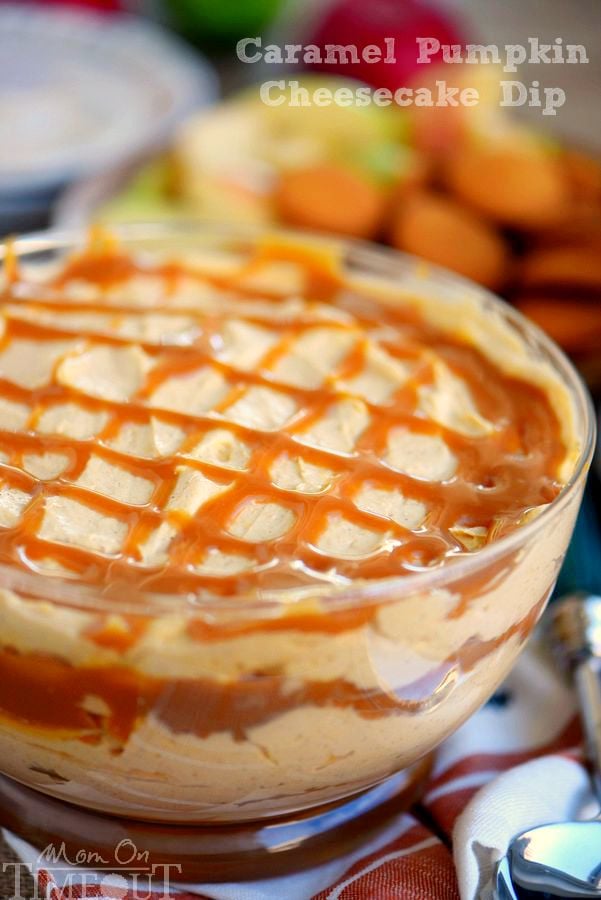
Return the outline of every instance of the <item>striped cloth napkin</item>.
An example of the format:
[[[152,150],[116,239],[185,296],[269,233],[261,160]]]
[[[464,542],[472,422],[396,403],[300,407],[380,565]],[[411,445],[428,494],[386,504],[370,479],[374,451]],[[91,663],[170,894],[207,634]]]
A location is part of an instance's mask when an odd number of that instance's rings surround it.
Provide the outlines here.
[[[487,900],[491,897],[490,878],[494,865],[513,835],[537,824],[595,813],[587,775],[580,761],[580,732],[573,696],[536,640],[522,657],[500,691],[452,737],[441,747],[431,779],[420,804],[409,813],[399,815],[382,835],[356,852],[311,870],[283,878],[242,884],[200,885],[172,888],[168,900],[193,900],[201,897],[216,900],[425,900]],[[152,891],[135,889],[121,876],[87,873],[83,886],[77,872],[57,873],[38,866],[36,851],[7,834],[8,843],[37,876],[40,896],[50,900],[70,900],[87,897],[127,900],[160,900],[165,891],[153,883]]]

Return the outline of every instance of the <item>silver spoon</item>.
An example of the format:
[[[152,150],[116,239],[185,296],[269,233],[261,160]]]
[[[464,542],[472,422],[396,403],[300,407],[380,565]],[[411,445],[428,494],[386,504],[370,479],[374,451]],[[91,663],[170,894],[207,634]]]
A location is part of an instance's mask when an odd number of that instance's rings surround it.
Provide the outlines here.
[[[516,888],[563,898],[601,898],[601,815],[590,821],[556,823],[535,827],[513,838],[506,854],[497,865],[494,878],[495,900],[517,900]],[[601,597],[575,593],[556,603],[551,610],[551,637],[554,650],[573,677],[581,710],[587,754],[592,773],[592,781],[596,796],[601,807]]]

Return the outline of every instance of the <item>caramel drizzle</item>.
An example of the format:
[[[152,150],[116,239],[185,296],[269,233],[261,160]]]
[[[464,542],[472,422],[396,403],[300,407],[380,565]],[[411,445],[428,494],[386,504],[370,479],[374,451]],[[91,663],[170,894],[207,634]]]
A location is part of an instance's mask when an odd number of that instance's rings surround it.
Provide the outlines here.
[[[279,295],[240,286],[241,274],[226,279],[175,263],[146,268],[103,242],[71,261],[47,289],[11,280],[0,300],[7,324],[0,351],[17,338],[43,341],[79,337],[86,345],[140,346],[155,363],[138,393],[125,403],[98,398],[59,383],[53,375],[48,385],[30,391],[0,377],[0,397],[29,405],[31,414],[23,432],[0,431],[0,447],[8,457],[0,466],[3,481],[32,495],[17,527],[0,530],[0,560],[36,566],[50,556],[84,581],[172,592],[208,590],[229,595],[260,588],[308,584],[328,578],[332,569],[343,578],[378,578],[439,565],[464,550],[448,529],[458,524],[496,526],[496,533],[516,527],[526,509],[551,501],[559,489],[554,477],[563,452],[557,420],[543,391],[525,382],[504,376],[476,350],[442,336],[406,309],[393,310],[346,292],[329,277],[330,302],[354,315],[353,325],[312,315],[276,318],[243,312],[244,321],[267,327],[279,339],[251,372],[217,358],[214,347],[230,311],[208,314],[169,302],[183,276],[207,284],[230,305],[238,298],[281,302]],[[414,371],[385,406],[364,401],[371,420],[349,455],[301,443],[299,436],[345,394],[335,381],[351,378],[364,369],[366,341],[359,339],[320,388],[296,388],[275,380],[272,369],[304,331],[319,326],[357,331],[357,323],[368,333],[387,324],[399,338],[379,342],[395,359],[411,360]],[[496,423],[492,436],[470,439],[421,417],[416,410],[419,388],[432,380],[431,366],[420,355],[424,346],[437,352],[468,385],[482,414]],[[71,545],[59,545],[37,536],[47,496],[65,496],[129,526],[122,552],[112,557]],[[459,461],[457,474],[446,483],[428,483],[390,469],[382,459],[390,429],[401,425],[414,432],[441,436]],[[197,325],[187,344],[166,345],[92,328],[74,329],[38,317],[47,311],[101,313],[115,317],[184,316]],[[228,385],[226,398],[205,414],[176,412],[149,405],[150,395],[168,379],[207,366],[222,374]],[[93,453],[155,484],[153,495],[145,506],[134,506],[74,484]],[[295,525],[284,537],[254,545],[228,534],[227,523],[248,497],[284,505],[296,515]],[[292,399],[299,410],[278,432],[261,431],[227,419],[227,408],[251,386],[269,387]],[[108,445],[126,422],[146,424],[153,419],[179,426],[187,436],[176,454],[158,459],[135,457]],[[405,497],[422,501],[428,509],[427,527],[413,533],[392,521],[358,508],[352,498],[366,481],[379,488],[399,488]],[[160,278],[164,288],[163,306],[131,304],[118,300],[70,301],[60,292],[71,279],[82,279],[102,290],[116,287],[138,273]],[[383,549],[367,559],[349,560],[329,555],[316,546],[332,513],[383,536]],[[109,417],[106,426],[91,441],[36,433],[36,422],[50,406],[69,402]],[[269,468],[283,452],[335,472],[331,488],[319,494],[292,492],[273,485]],[[227,429],[246,443],[252,454],[248,469],[242,472],[185,456],[207,431],[217,427]],[[165,508],[176,482],[178,465],[198,469],[214,481],[231,485],[228,491],[204,503],[194,517]],[[210,576],[192,569],[210,547],[253,559],[253,569],[233,576]],[[154,569],[142,564],[139,546],[165,520],[178,530],[170,546],[168,565]],[[24,452],[62,451],[70,461],[58,478],[42,482],[23,470]],[[322,296],[314,270],[307,265],[307,282]]]
[[[63,660],[41,653],[21,654],[9,648],[0,650],[0,720],[47,735],[62,736],[74,735],[84,742],[97,743],[107,738],[117,742],[116,753],[142,720],[151,713],[175,734],[188,733],[203,738],[217,732],[230,731],[236,740],[245,740],[247,731],[285,712],[308,705],[324,708],[352,708],[365,719],[376,719],[403,714],[426,712],[447,698],[459,676],[469,673],[479,662],[515,637],[520,646],[527,638],[541,615],[549,594],[548,589],[523,618],[515,622],[496,638],[484,639],[472,636],[430,673],[411,684],[363,689],[346,680],[293,682],[278,673],[257,672],[227,683],[205,678],[184,678],[161,679],[140,673],[126,667],[76,667]],[[85,709],[88,696],[100,697],[110,711],[101,717]]]

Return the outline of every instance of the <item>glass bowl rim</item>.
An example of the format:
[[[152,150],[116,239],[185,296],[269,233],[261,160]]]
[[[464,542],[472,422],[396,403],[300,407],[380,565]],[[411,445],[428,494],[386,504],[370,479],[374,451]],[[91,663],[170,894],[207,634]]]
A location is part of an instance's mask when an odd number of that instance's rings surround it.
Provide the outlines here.
[[[228,614],[245,620],[270,617],[286,612],[292,614],[301,603],[299,614],[308,613],[304,603],[309,596],[320,600],[319,610],[324,613],[398,601],[405,596],[413,596],[453,584],[513,552],[544,528],[569,502],[587,471],[594,453],[596,426],[593,402],[581,376],[563,350],[534,323],[493,292],[449,270],[390,247],[342,236],[294,230],[278,226],[255,226],[185,219],[164,222],[134,222],[110,224],[108,232],[127,244],[178,237],[255,241],[265,236],[281,235],[336,247],[353,258],[353,275],[360,273],[367,260],[385,262],[397,267],[397,277],[412,271],[436,285],[467,289],[498,310],[523,341],[532,341],[543,353],[570,392],[582,438],[579,454],[570,477],[556,498],[527,523],[476,552],[467,553],[450,563],[410,574],[359,580],[348,585],[312,585],[306,589],[288,588],[270,591],[255,590],[233,597],[168,594],[141,591],[142,597],[131,602],[106,596],[101,588],[78,581],[28,571],[11,564],[0,564],[0,588],[24,592],[30,598],[70,608],[143,616],[155,613],[182,613],[212,619]],[[83,228],[49,229],[0,240],[0,264],[10,246],[18,259],[40,253],[76,249],[85,244],[87,233]],[[394,275],[392,271],[385,279],[392,281]]]

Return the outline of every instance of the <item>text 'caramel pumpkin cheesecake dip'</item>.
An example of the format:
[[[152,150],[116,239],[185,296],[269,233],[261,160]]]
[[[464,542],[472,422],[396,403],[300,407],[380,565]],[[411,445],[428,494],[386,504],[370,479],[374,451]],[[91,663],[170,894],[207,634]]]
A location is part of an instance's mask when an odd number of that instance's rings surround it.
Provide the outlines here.
[[[96,233],[87,245],[40,265],[8,252],[0,303],[0,756],[4,774],[57,797],[110,813],[166,822],[228,822],[281,814],[338,799],[375,784],[429,752],[493,692],[536,622],[553,585],[577,511],[588,447],[572,369],[537,345],[524,322],[472,285],[405,261],[402,279],[392,272],[401,257],[364,248],[357,251],[391,269],[388,278],[344,262],[345,245],[287,235],[149,248]]]

